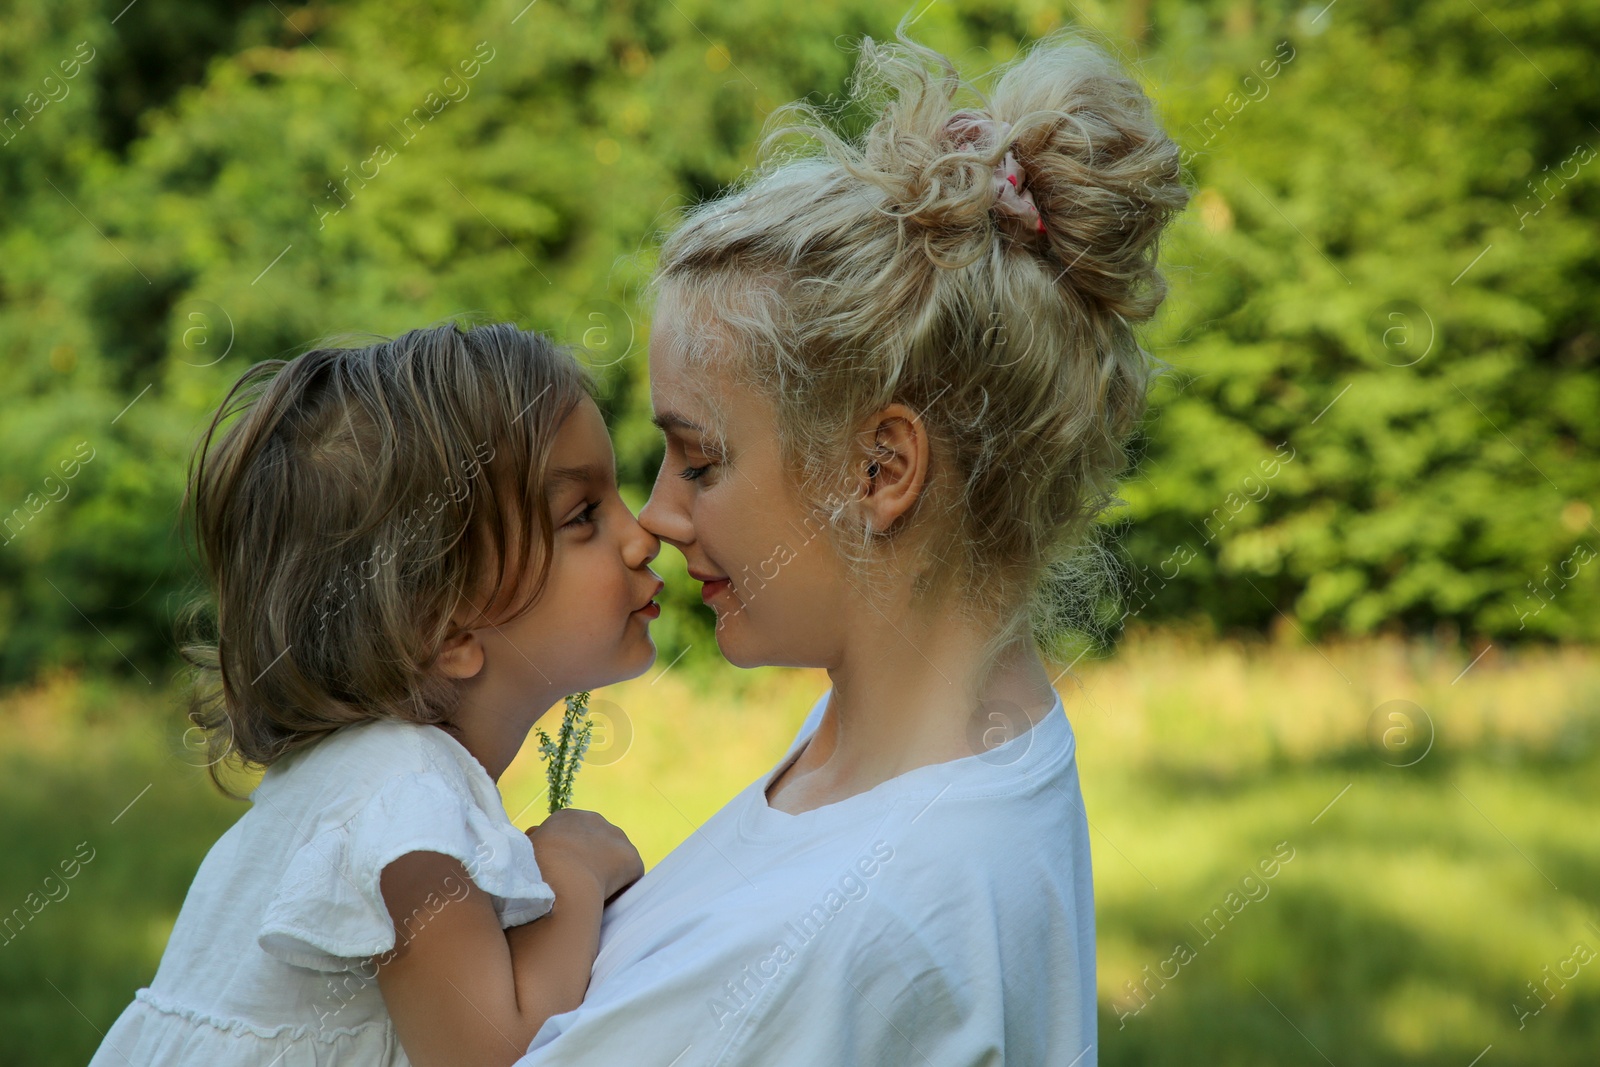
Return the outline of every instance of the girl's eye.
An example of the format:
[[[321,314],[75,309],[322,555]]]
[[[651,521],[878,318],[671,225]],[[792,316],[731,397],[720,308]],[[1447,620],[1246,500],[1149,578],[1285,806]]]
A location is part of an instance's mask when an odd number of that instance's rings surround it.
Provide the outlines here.
[[[594,513],[598,511],[600,504],[597,502],[592,502],[580,514],[566,524],[568,527],[587,525],[591,524],[593,519]]]
[[[705,465],[697,467],[689,467],[680,472],[678,476],[691,481],[698,480],[711,465],[709,463]]]

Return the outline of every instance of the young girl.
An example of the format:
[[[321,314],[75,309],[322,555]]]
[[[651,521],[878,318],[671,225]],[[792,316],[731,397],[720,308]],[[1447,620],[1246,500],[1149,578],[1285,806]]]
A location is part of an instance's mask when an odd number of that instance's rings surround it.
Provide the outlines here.
[[[1097,1062],[1096,965],[1089,819],[1083,807],[1073,733],[1036,640],[1058,624],[1054,609],[1083,573],[1074,557],[1126,462],[1122,443],[1141,417],[1153,362],[1134,335],[1164,296],[1155,256],[1163,227],[1187,202],[1178,153],[1137,83],[1100,47],[1063,37],[1038,44],[1003,69],[985,96],[964,85],[945,58],[912,45],[865,44],[851,113],[874,119],[862,138],[845,140],[802,109],[823,150],[781,157],[738,191],[699,205],[661,249],[650,343],[651,402],[666,437],[665,461],[640,523],[682,552],[718,617],[717,644],[733,664],[821,666],[831,678],[788,753],[610,907],[585,1003],[542,1030],[521,1066],[620,1062],[646,1041],[676,1067],[1037,1064],[1090,1067]]]
[[[202,568],[216,596],[216,643],[190,648],[205,681],[190,716],[209,733],[214,759],[266,766],[251,809],[210,850],[187,896],[155,977],[108,1032],[92,1065],[487,1065],[513,1062],[548,1018],[576,1007],[588,984],[604,902],[643,873],[639,856],[622,834],[595,814],[562,810],[526,835],[507,820],[496,785],[537,719],[564,695],[640,675],[655,658],[648,631],[661,583],[648,568],[660,543],[639,526],[617,492],[611,447],[586,370],[544,338],[504,324],[466,329],[444,324],[363,348],[324,349],[251,367],[232,390],[198,449],[189,491]]]

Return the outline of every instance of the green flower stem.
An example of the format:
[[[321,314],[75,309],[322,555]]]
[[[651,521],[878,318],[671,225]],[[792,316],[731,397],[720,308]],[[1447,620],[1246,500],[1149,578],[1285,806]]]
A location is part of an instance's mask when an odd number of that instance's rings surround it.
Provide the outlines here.
[[[541,728],[535,728],[540,740],[540,758],[547,762],[547,776],[550,814],[570,806],[574,779],[591,741],[592,725],[587,706],[590,693],[586,691],[565,698],[566,706],[561,724],[554,739]]]

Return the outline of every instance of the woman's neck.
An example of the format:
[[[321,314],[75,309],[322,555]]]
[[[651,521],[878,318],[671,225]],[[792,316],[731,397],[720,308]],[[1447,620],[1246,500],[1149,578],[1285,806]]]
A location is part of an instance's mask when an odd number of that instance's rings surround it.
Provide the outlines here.
[[[954,619],[941,619],[920,627],[910,620],[897,628],[880,626],[845,645],[851,652],[829,672],[834,688],[819,725],[799,757],[767,788],[768,801],[775,809],[795,814],[840,801],[919,767],[975,755],[1032,727],[1054,707],[1056,693],[1032,640],[1023,638],[1003,651],[985,682],[979,654],[988,634]]]

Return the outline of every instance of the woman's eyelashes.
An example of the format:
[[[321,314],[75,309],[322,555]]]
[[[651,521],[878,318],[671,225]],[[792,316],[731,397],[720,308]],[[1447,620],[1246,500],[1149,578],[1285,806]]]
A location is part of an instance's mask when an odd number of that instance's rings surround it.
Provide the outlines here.
[[[680,478],[691,482],[700,480],[711,467],[725,461],[727,457],[719,452],[713,452],[705,442],[691,443],[677,441],[669,435],[667,442],[667,453],[664,459],[663,468],[669,463],[675,465],[680,462],[685,465],[676,472]],[[691,453],[704,458],[708,461],[700,465],[694,465],[690,460]]]

